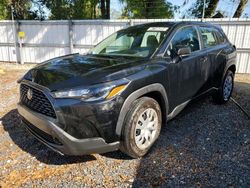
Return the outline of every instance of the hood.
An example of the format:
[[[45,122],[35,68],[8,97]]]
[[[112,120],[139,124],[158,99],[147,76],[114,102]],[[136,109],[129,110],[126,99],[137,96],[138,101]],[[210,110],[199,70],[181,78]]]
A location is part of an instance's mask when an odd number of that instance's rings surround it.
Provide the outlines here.
[[[122,57],[106,56],[84,55],[74,54],[53,59],[39,65],[29,71],[23,78],[26,79],[48,88],[52,91],[59,90],[68,89],[80,86],[86,86],[120,79],[135,73],[144,69],[145,68],[145,64],[142,58],[134,57]]]

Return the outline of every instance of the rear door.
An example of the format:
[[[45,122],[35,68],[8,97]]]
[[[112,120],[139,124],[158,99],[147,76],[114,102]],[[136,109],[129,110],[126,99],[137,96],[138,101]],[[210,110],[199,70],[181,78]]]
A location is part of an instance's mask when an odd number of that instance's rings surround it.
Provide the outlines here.
[[[201,71],[202,66],[207,60],[207,51],[201,51],[200,39],[197,28],[193,26],[184,26],[176,31],[176,32],[169,44],[166,51],[165,56],[171,58],[173,62],[168,65],[168,78],[171,91],[167,91],[170,99],[171,106],[174,107],[178,105],[191,99],[198,94],[203,86],[204,82],[204,76]],[[180,47],[189,47],[191,50],[191,54],[185,57],[183,57],[177,61],[175,61],[178,56],[176,53]]]
[[[208,59],[207,66],[203,66],[201,70],[202,74],[206,75],[204,81],[206,82],[205,86],[202,90],[206,90],[212,87],[217,87],[217,83],[220,79],[221,78],[221,74],[219,73],[223,72],[223,70],[225,66],[226,60],[226,54],[227,44],[225,38],[220,34],[218,29],[210,26],[200,26],[200,31],[202,42],[203,47],[205,51],[206,51],[208,55]]]

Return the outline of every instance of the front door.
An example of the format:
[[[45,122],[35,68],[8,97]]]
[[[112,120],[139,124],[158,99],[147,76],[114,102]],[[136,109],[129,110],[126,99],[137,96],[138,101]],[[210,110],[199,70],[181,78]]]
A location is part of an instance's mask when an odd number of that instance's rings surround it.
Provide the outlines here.
[[[169,83],[171,89],[168,93],[170,100],[171,106],[174,107],[187,101],[191,99],[198,94],[203,86],[204,82],[204,76],[201,71],[203,64],[207,62],[208,58],[207,57],[207,52],[203,52],[199,49],[201,49],[198,32],[196,28],[192,26],[186,26],[177,30],[166,51],[165,56],[172,58],[172,63],[170,63],[168,67]],[[191,50],[191,54],[184,57],[178,57],[177,53],[178,49],[183,47],[189,47]]]

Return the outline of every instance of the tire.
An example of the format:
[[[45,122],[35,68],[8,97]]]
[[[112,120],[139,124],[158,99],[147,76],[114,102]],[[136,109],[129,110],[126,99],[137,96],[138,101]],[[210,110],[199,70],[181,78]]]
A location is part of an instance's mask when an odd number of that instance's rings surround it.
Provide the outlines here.
[[[222,81],[221,85],[218,90],[213,96],[214,101],[218,104],[223,104],[229,101],[230,98],[232,94],[234,85],[234,74],[231,70],[227,70],[227,71],[223,79],[223,83]]]
[[[126,115],[122,131],[122,136],[121,141],[120,150],[133,158],[138,158],[144,156],[148,151],[154,143],[159,136],[161,128],[162,122],[162,115],[160,107],[157,101],[151,98],[147,97],[143,97],[134,101],[130,109]]]

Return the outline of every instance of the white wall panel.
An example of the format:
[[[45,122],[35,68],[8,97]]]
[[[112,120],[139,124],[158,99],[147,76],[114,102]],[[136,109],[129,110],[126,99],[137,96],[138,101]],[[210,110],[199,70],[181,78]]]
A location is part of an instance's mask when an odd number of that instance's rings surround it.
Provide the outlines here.
[[[244,52],[238,52],[237,55],[237,72],[240,73],[250,73],[250,62],[249,64],[250,58],[250,53]]]
[[[61,55],[69,54],[69,49],[67,48],[63,48],[45,47],[26,47],[22,49],[22,53],[24,61],[24,62],[35,63],[40,63],[42,62],[58,56],[63,56]]]
[[[37,44],[37,43],[42,44],[48,44],[46,43],[52,44],[56,43],[57,44],[68,44],[69,40],[68,30],[68,26],[66,25],[41,25],[37,24],[33,25],[29,24],[21,24],[20,30],[25,32],[26,33],[26,37],[24,39],[24,43]]]
[[[0,43],[9,43],[7,42],[13,43],[14,41],[13,32],[13,28],[11,24],[6,25],[8,24],[1,25],[0,23]]]
[[[15,50],[15,48],[13,47],[8,47],[0,46],[0,62],[3,61],[8,61],[12,62],[16,61]]]

